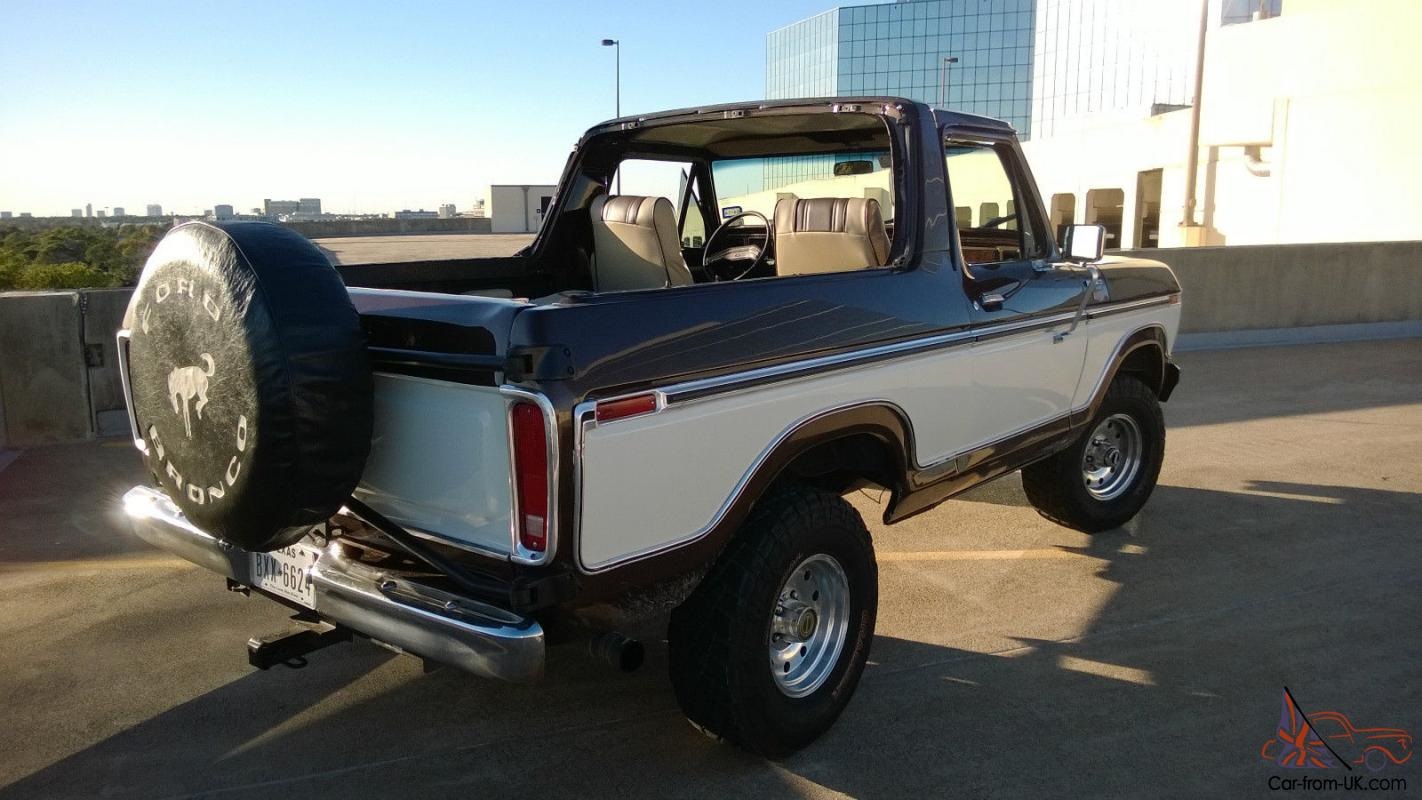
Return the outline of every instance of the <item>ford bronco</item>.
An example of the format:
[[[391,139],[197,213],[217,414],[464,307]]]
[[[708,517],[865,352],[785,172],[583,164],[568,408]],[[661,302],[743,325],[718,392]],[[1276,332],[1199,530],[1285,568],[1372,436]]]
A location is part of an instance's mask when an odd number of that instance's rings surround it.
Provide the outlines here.
[[[1180,313],[1180,287],[1169,267],[1150,260],[1102,256],[1103,229],[1084,224],[1053,231],[1010,126],[897,98],[869,97],[732,104],[621,118],[594,127],[576,144],[536,239],[510,258],[335,267],[307,240],[280,225],[187,223],[170,230],[145,267],[119,336],[131,422],[152,483],[127,492],[123,505],[139,537],[226,577],[228,588],[288,604],[309,629],[248,645],[254,665],[285,662],[352,635],[482,676],[525,682],[542,676],[547,644],[575,640],[627,668],[642,658],[633,630],[665,624],[671,684],[689,720],[704,732],[772,757],[795,751],[826,731],[851,698],[869,655],[877,609],[877,570],[871,536],[844,494],[864,485],[883,489],[883,521],[895,524],[974,486],[1020,469],[1027,498],[1048,519],[1090,534],[1123,525],[1148,501],[1162,463],[1165,434],[1161,408],[1180,376],[1170,357]]]

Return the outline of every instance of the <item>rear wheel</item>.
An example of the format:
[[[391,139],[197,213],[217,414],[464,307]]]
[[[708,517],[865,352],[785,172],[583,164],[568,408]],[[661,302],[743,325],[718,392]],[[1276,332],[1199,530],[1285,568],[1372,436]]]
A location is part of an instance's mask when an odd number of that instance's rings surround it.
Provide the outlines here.
[[[852,696],[867,660],[877,609],[877,568],[869,534],[857,512],[842,497],[817,489],[792,485],[764,498],[691,597],[673,612],[669,631],[671,679],[679,701],[692,724],[707,734],[772,758],[787,755],[812,742],[833,724]]]
[[[1163,460],[1165,439],[1164,419],[1156,396],[1141,380],[1127,374],[1115,377],[1100,408],[1085,428],[1085,435],[1064,451],[1022,469],[1022,482],[1028,499],[1041,515],[1059,524],[1090,534],[1118,527],[1133,518],[1145,504],[1155,486]]]

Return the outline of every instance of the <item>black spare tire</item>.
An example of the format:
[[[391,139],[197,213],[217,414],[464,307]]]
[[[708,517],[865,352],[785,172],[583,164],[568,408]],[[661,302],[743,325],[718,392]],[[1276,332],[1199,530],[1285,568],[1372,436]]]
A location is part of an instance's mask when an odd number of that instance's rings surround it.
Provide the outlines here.
[[[129,369],[133,408],[149,471],[194,525],[223,540],[249,550],[271,550],[287,545],[338,510],[355,487],[368,456],[372,430],[372,381],[360,320],[336,271],[311,241],[288,229],[268,223],[243,222],[223,224],[187,223],[168,232],[146,264],[124,318],[130,334]]]

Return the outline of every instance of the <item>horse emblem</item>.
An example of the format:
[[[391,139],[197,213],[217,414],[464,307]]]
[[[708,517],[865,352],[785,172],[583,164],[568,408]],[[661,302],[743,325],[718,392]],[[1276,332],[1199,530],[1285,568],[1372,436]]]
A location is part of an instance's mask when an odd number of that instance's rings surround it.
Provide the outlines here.
[[[168,390],[174,412],[182,415],[187,436],[191,439],[192,433],[190,411],[195,413],[200,420],[203,409],[208,402],[209,378],[215,373],[215,364],[211,354],[203,353],[200,358],[206,364],[206,369],[200,366],[190,366],[174,368],[168,377]],[[197,402],[189,408],[195,398]]]

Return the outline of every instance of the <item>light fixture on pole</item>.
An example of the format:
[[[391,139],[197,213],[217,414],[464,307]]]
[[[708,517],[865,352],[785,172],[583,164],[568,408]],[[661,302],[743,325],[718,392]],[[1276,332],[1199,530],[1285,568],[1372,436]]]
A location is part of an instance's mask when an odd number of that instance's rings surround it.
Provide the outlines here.
[[[947,100],[947,92],[949,65],[959,62],[956,56],[944,56],[940,66],[940,76],[937,107],[944,108]]]
[[[601,45],[605,47],[613,47],[615,50],[615,116],[620,118],[620,40],[605,38],[601,40]],[[617,193],[621,194],[621,177],[619,168],[617,178]]]

